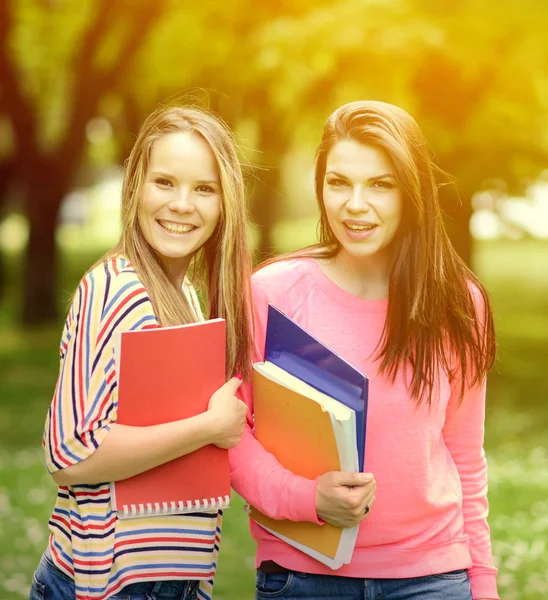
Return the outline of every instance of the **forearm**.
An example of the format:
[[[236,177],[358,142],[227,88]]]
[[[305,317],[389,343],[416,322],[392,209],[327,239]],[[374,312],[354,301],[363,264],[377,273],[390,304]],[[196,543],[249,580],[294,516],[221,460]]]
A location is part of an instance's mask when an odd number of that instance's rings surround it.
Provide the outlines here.
[[[474,598],[498,598],[496,587],[496,579],[497,569],[493,566],[492,559],[489,527],[487,521],[488,508],[487,489],[487,465],[483,453],[477,455],[474,460],[457,462],[463,493],[463,502],[462,506],[464,522],[464,532],[469,537],[470,551],[473,565],[469,570]]]
[[[275,519],[289,519],[295,521],[308,521],[319,523],[315,505],[317,481],[308,479],[298,476],[284,468],[273,455],[266,450],[254,436],[248,425],[237,448],[230,449],[231,481],[232,487],[249,503],[268,516]]]
[[[146,427],[137,427],[113,424],[101,445],[86,459],[53,473],[53,477],[58,485],[67,485],[92,484],[125,479],[192,452],[215,441],[215,423],[209,411],[187,419]]]

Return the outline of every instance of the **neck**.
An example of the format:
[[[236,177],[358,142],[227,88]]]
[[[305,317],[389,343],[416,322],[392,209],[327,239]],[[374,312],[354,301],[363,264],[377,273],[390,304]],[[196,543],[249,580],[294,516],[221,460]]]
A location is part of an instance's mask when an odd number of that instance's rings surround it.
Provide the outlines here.
[[[173,261],[175,260],[167,261],[164,260],[164,264],[167,270],[168,274],[171,279],[175,284],[177,288],[181,289],[188,269],[189,264],[189,260]]]
[[[332,259],[322,259],[318,261],[325,274],[337,285],[354,296],[370,300],[380,300],[388,297],[389,283],[390,258],[387,253],[382,256],[376,255],[372,257],[354,257],[341,250]]]

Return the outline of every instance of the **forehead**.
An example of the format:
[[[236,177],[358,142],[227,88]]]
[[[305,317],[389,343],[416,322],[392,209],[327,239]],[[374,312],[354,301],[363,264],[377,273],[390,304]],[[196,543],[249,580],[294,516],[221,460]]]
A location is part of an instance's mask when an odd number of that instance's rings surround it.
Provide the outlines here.
[[[350,178],[354,178],[358,179],[375,177],[380,175],[389,174],[395,175],[393,163],[387,152],[376,146],[370,145],[348,140],[343,140],[336,143],[329,152],[327,158],[326,171],[333,171]]]
[[[149,171],[167,171],[177,176],[205,180],[217,179],[217,167],[214,155],[207,141],[200,134],[189,132],[175,132],[164,135],[154,142],[151,149],[148,168]]]

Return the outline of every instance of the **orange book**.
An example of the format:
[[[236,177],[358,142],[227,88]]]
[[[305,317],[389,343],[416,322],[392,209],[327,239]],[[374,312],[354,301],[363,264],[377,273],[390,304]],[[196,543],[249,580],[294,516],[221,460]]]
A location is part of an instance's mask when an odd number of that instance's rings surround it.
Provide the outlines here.
[[[328,471],[357,470],[358,464],[355,430],[355,416],[353,411],[335,401],[324,396],[272,364],[256,362],[253,373],[255,435],[267,451],[273,454],[284,467],[298,475],[312,479]],[[358,528],[345,529],[328,524],[318,525],[314,523],[272,519],[251,505],[250,514],[252,519],[276,536],[334,569],[350,561],[356,538]]]
[[[211,395],[225,383],[226,323],[222,318],[186,325],[125,332],[120,333],[117,350],[118,392],[117,423],[139,427],[160,424],[191,417],[206,411]],[[186,455],[127,479],[114,482],[111,486],[113,505],[121,518],[128,517],[161,515],[222,509],[228,506],[230,494],[230,475],[227,450],[208,445]]]

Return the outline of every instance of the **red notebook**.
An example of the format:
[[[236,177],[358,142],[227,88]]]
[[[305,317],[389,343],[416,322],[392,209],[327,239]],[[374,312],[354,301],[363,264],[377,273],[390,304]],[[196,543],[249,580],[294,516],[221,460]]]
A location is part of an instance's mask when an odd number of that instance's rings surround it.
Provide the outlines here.
[[[222,318],[188,325],[124,332],[120,334],[116,356],[118,375],[118,423],[135,426],[149,426],[186,418],[206,411],[211,395],[225,383],[226,323]],[[189,454],[132,477],[111,484],[113,506],[121,518],[216,510],[228,507],[230,492],[230,476],[227,450],[209,444]]]

